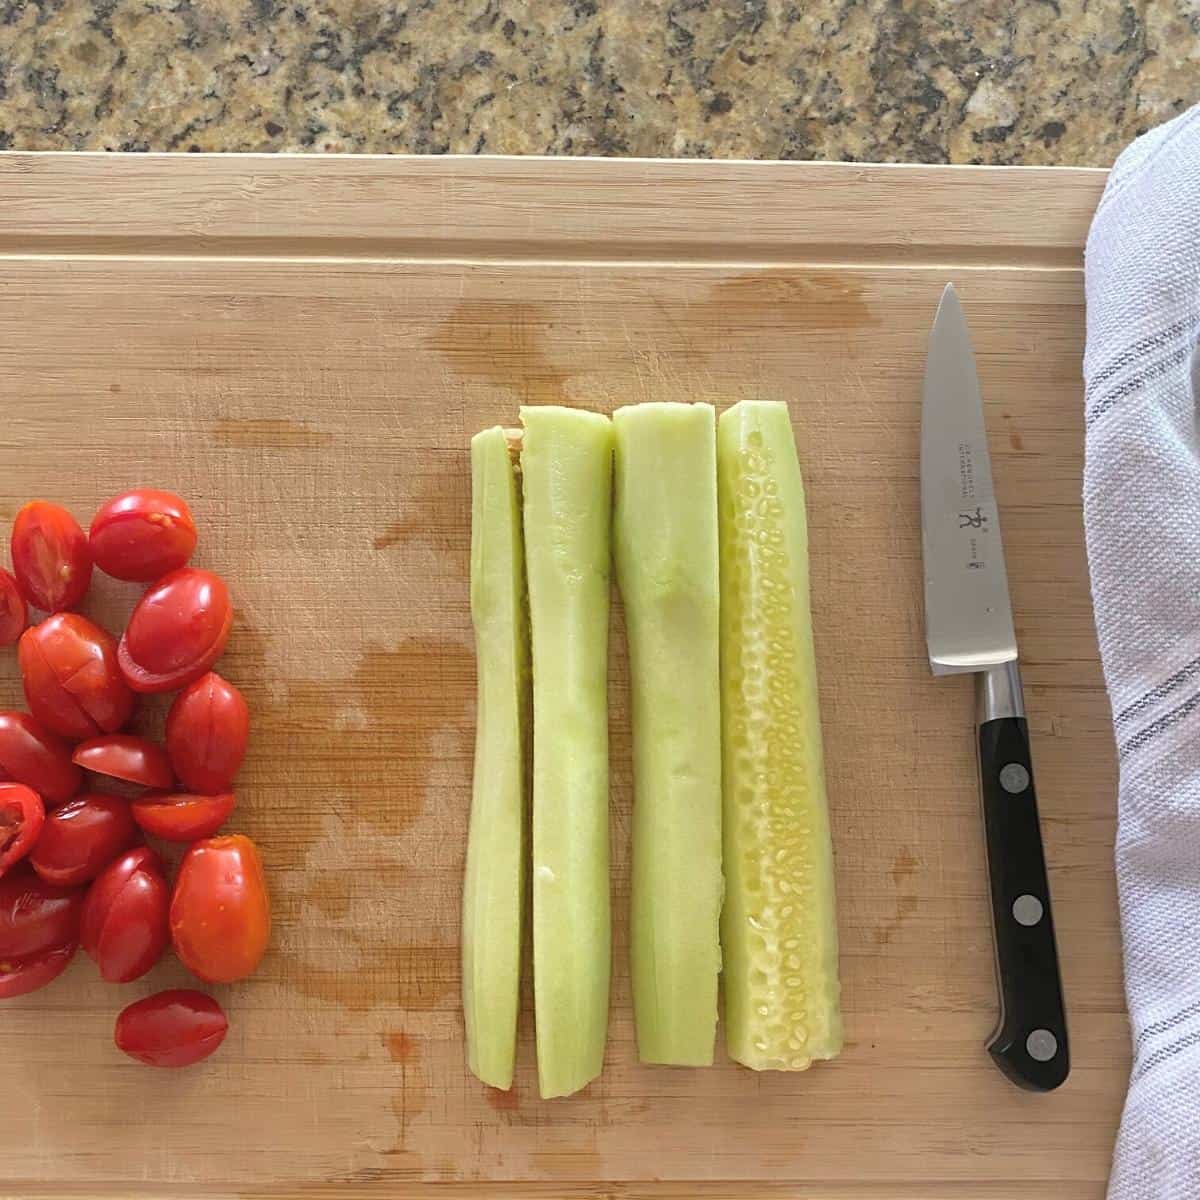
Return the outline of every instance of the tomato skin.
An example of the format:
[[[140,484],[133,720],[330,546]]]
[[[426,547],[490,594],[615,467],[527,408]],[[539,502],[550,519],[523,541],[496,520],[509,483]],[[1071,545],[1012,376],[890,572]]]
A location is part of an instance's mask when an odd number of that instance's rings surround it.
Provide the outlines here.
[[[141,872],[163,875],[164,869],[161,858],[150,846],[140,845],[127,851],[108,865],[86,891],[86,899],[81,917],[78,941],[86,953],[94,957],[105,919],[113,901],[134,874]]]
[[[157,489],[135,488],[113,497],[98,510],[90,526],[90,550],[96,566],[112,577],[127,581],[150,582],[186,565],[195,547],[197,538],[194,521],[186,503],[178,495]]]
[[[11,538],[11,550],[14,574],[21,593],[30,605],[49,613],[55,613],[75,607],[86,594],[91,579],[92,562],[87,538],[75,518],[63,507],[36,499],[24,505],[15,516]]]
[[[34,847],[42,831],[45,818],[44,807],[40,796],[30,788],[20,783],[5,782],[0,784],[0,878],[11,867],[26,857]]]
[[[98,793],[85,793],[69,801],[49,814],[37,843],[30,856],[31,865],[45,881],[62,886],[73,886],[91,881],[115,858],[132,845],[138,834],[128,801],[116,796]]]
[[[144,832],[165,841],[178,842],[191,842],[210,837],[216,833],[233,812],[236,802],[233,792],[209,796],[178,793],[150,793],[132,801],[132,810],[135,821]]]
[[[170,893],[157,856],[148,847],[139,847],[111,863],[97,878],[89,889],[83,910],[80,931],[80,943],[85,952],[97,962],[102,979],[111,983],[125,983],[143,976],[161,957],[169,941],[168,912]]]
[[[193,568],[183,568],[165,576],[146,592],[131,616],[119,646],[118,659],[122,673],[130,687],[139,692],[155,693],[184,687],[208,672],[225,648],[232,624],[233,610],[228,588],[219,575]]]
[[[218,1048],[226,1036],[228,1022],[219,1004],[211,997],[192,989],[174,989],[154,994],[128,1006],[117,1017],[113,1038],[117,1047],[132,1058],[151,1066],[174,1068],[189,1066],[206,1058]]]
[[[76,613],[59,613],[28,629],[19,642],[18,659],[29,709],[37,719],[54,732],[78,741],[118,730],[130,719],[135,698],[123,679],[117,663],[117,642],[108,632]]]
[[[78,948],[76,943],[72,942],[40,953],[12,959],[0,959],[0,999],[7,999],[26,994],[44,987],[55,979],[66,969]]]
[[[199,841],[183,856],[170,908],[171,933],[176,952],[184,965],[202,980],[213,983],[233,982],[251,974],[261,961],[270,937],[270,913],[261,860],[253,841],[239,834]]]
[[[68,742],[46,729],[28,714],[17,712],[0,712],[0,778],[6,777],[25,784],[38,792],[47,808],[59,804],[75,795],[82,782],[82,772],[71,760],[72,751]]]
[[[239,690],[215,672],[209,672],[183,690],[173,702],[166,721],[166,748],[176,775],[187,788],[203,796],[229,791],[245,756],[249,732],[249,709]]]
[[[28,622],[28,607],[13,575],[6,570],[0,568],[0,647],[15,645]]]
[[[34,955],[78,941],[85,894],[82,888],[64,888],[47,884],[25,863],[0,878],[0,960],[9,961]]]
[[[165,750],[144,738],[120,734],[109,734],[83,742],[76,747],[72,760],[78,766],[98,774],[156,790],[168,790],[174,785],[174,776]]]

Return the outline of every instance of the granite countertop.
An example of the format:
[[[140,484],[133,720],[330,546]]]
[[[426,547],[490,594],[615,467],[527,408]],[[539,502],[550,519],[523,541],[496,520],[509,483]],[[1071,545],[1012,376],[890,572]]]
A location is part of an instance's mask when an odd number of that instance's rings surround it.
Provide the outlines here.
[[[368,3],[364,0],[0,0],[0,149],[452,152],[799,158],[895,161],[1108,165],[1126,142],[1199,98],[1200,14],[1192,0],[795,0],[413,0],[409,3]]]

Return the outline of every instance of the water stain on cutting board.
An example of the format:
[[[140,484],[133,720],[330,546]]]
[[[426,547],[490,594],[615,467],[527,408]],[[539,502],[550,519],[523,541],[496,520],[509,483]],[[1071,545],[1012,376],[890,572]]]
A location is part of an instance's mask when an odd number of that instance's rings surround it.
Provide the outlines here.
[[[224,417],[217,420],[212,429],[213,441],[218,447],[237,450],[290,449],[313,449],[330,445],[335,439],[331,432],[315,429],[306,422],[286,419]]]
[[[716,279],[696,297],[655,286],[643,293],[654,310],[665,337],[657,338],[656,358],[664,360],[663,369],[694,374],[696,358],[727,358],[730,344],[760,342],[765,331],[804,330],[806,334],[837,331],[846,333],[883,324],[867,301],[863,285],[852,278],[830,271],[795,272],[765,269]]]
[[[420,1044],[403,1030],[384,1034],[384,1043],[391,1059],[399,1068],[398,1090],[392,1094],[391,1107],[400,1127],[398,1143],[392,1153],[403,1152],[408,1122],[425,1111],[427,1104],[428,1080]]]
[[[469,566],[470,492],[471,465],[469,445],[464,445],[459,452],[436,455],[438,469],[430,470],[408,482],[407,492],[401,502],[401,516],[381,529],[373,538],[372,544],[374,551],[385,551],[413,544],[428,546],[443,552],[459,549],[461,560],[456,566],[459,578],[465,579]]]
[[[474,657],[469,645],[449,639],[406,639],[393,647],[367,645],[349,679],[288,678],[273,688],[255,684],[247,685],[255,718],[254,752],[269,757],[276,754],[302,764],[307,783],[319,785],[332,800],[353,805],[356,817],[397,834],[420,814],[432,759],[432,739],[450,732],[460,734],[455,750],[468,759],[473,705]],[[258,680],[268,674],[265,642],[255,630],[236,626],[229,642],[234,678]],[[330,720],[338,712],[351,713],[353,720]]]
[[[426,344],[441,355],[451,370],[462,379],[488,384],[517,394],[523,404],[567,404],[566,386],[573,372],[551,358],[545,346],[560,319],[552,305],[510,300],[465,300],[455,305],[426,339]]]
[[[890,872],[897,893],[895,914],[891,921],[877,928],[875,932],[875,940],[878,945],[887,945],[905,921],[917,911],[919,902],[916,893],[908,889],[920,866],[920,861],[908,846],[899,849]]]
[[[519,1097],[515,1086],[507,1091],[496,1088],[484,1086],[484,1092],[485,1100],[489,1107],[500,1113],[511,1113],[519,1109]]]
[[[291,989],[352,1011],[368,1011],[383,1002],[407,1008],[438,1008],[452,1005],[458,978],[457,950],[451,947],[398,945],[392,920],[371,919],[381,896],[420,912],[423,902],[396,851],[414,823],[427,814],[433,768],[469,776],[474,664],[470,648],[449,639],[408,639],[393,647],[367,645],[348,679],[287,678],[269,685],[269,658],[263,637],[243,622],[235,626],[229,653],[231,677],[249,681],[244,689],[255,717],[252,763],[277,762],[288,763],[290,819],[269,823],[280,868],[292,874],[275,895],[279,927],[291,944],[286,975]],[[256,804],[271,800],[271,782],[250,794]],[[315,940],[304,937],[316,917],[320,928]],[[353,720],[337,720],[338,713],[351,713]]]
[[[420,1049],[413,1037],[402,1031],[385,1034],[384,1041],[393,1062],[406,1065],[420,1059]]]
[[[784,272],[765,270],[720,280],[712,285],[704,299],[686,306],[690,318],[698,324],[714,324],[728,336],[746,335],[755,336],[763,329],[784,327],[809,332],[833,329],[850,329],[879,325],[883,322],[872,310],[865,297],[863,285],[852,278],[833,272]]]

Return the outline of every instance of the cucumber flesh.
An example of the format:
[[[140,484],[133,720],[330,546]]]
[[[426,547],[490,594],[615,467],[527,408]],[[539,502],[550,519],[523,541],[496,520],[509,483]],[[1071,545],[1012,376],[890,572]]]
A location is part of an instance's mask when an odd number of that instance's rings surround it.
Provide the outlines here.
[[[609,805],[607,682],[613,434],[610,420],[598,414],[552,406],[522,408],[524,431],[521,463],[524,497],[524,526],[532,641],[534,726],[532,860],[534,990],[540,1094],[546,1098],[574,1093],[598,1076],[602,1068],[607,1030],[611,960],[608,809]]]
[[[642,404],[615,412],[615,559],[624,608],[630,659],[634,778],[632,857],[631,975],[638,1049],[641,1061],[674,1065],[710,1065],[713,1057],[720,966],[719,921],[721,906],[721,717],[715,421],[711,405]]]
[[[755,1069],[805,1069],[813,1060],[833,1058],[842,1048],[833,863],[826,794],[810,612],[807,527],[803,486],[786,405],[766,402],[742,402],[720,416],[717,450],[720,528],[725,902],[722,916],[723,978],[727,1047],[733,1059]]]
[[[462,913],[462,980],[469,1070],[487,1085],[506,1090],[512,1085],[517,1028],[525,869],[526,819],[526,746],[529,718],[529,655],[521,522],[518,489],[504,431],[496,427],[479,433],[471,442],[472,483],[471,606],[477,649],[477,721],[473,784]]]

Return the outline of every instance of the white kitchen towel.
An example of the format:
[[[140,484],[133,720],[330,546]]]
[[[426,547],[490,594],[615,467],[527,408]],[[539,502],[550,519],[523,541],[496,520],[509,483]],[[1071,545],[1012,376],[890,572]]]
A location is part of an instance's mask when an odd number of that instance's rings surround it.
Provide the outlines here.
[[[1200,112],[1198,107],[1139,139],[1117,160],[1094,219],[1086,250],[1087,343],[1084,363],[1086,446],[1084,493],[1087,544],[1100,649],[1112,707],[1120,770],[1116,862],[1134,1062],[1110,1179],[1109,1200],[1200,1200],[1200,442],[1193,358],[1200,330]]]

